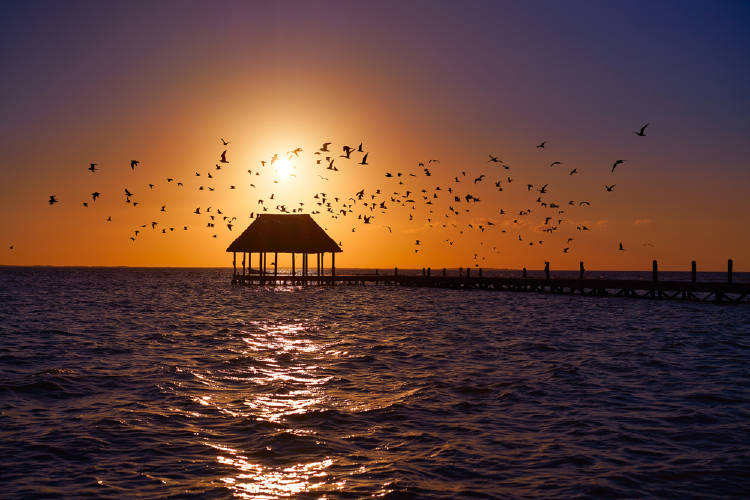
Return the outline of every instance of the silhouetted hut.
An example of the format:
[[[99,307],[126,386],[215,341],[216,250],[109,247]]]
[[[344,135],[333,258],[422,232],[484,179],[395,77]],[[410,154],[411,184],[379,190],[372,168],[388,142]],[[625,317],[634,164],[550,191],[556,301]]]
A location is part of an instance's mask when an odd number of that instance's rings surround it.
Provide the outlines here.
[[[322,275],[325,253],[331,252],[331,275],[335,277],[335,254],[343,251],[308,214],[259,214],[244,232],[230,244],[226,251],[233,253],[234,278],[238,277],[236,261],[237,253],[242,253],[242,274],[258,274],[262,277],[267,275],[266,257],[271,251],[274,255],[274,275],[278,275],[278,253],[292,253],[292,275],[296,275],[295,254],[302,254],[302,276],[309,276],[308,254],[317,254],[317,276]],[[259,254],[258,271],[251,270],[253,252]]]

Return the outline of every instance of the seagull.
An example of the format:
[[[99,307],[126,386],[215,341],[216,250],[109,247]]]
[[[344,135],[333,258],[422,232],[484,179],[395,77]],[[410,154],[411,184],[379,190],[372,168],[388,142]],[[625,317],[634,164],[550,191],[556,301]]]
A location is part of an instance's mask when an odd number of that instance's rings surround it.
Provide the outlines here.
[[[620,241],[618,250],[620,251],[624,251],[624,249],[622,244]]]
[[[135,170],[133,169],[140,164],[140,161],[136,160],[131,160],[130,164],[131,168],[131,170]]]
[[[220,163],[230,163],[226,160],[226,156],[227,150],[224,150],[221,155]]]
[[[551,162],[550,167],[552,167],[556,165],[560,165],[563,163],[559,161],[556,161],[552,163]]]
[[[546,141],[541,142],[539,145],[538,145],[535,147],[542,149],[545,147]]]
[[[100,195],[100,193],[98,192],[94,192],[93,191],[92,196],[93,201],[97,201],[96,200]]]
[[[490,159],[489,158],[488,162],[493,162],[497,163],[500,162],[500,161],[497,156],[494,156],[490,154],[491,155],[488,155]]]
[[[575,167],[569,174],[569,175],[573,175],[573,174],[577,173],[577,169]]]
[[[97,164],[98,163],[91,163],[89,168],[87,169],[93,173],[98,170],[96,168]]]
[[[328,146],[332,144],[331,142],[324,142],[322,146],[319,151],[324,152],[329,152]]]
[[[221,141],[224,146],[226,146],[230,144],[230,142],[225,140],[226,139],[220,138]]]
[[[649,124],[650,123],[644,124],[638,132],[633,132],[637,135],[642,137],[646,136],[645,131],[646,127],[647,128]]]
[[[615,184],[611,185],[605,185],[605,188],[607,192],[611,192],[615,186]]]
[[[362,161],[358,164],[365,166],[363,165],[368,165],[366,161],[369,153],[365,153],[365,154],[362,159]],[[360,146],[361,148],[361,145]]]
[[[624,160],[616,160],[613,165],[611,171],[612,172],[614,172],[615,168],[619,165],[624,163],[626,161]]]

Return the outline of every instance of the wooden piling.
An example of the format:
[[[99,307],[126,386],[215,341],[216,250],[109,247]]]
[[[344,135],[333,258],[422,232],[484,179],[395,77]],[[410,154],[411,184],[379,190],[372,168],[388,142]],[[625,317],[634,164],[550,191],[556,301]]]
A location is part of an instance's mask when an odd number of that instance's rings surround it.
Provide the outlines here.
[[[442,271],[442,276],[446,278],[447,272],[446,268],[443,268]]]
[[[544,271],[546,279],[549,280],[550,278],[550,263],[547,261],[545,261],[545,266]]]
[[[397,277],[398,275],[398,268],[396,267],[394,267],[394,276]]]
[[[579,279],[582,280],[584,279],[584,273],[585,271],[584,266],[584,262],[582,261],[580,261],[579,266]]]
[[[482,268],[479,268],[478,272],[479,274],[480,279],[482,276]]]
[[[296,276],[295,263],[295,253],[292,253],[291,257],[292,259],[292,276]]]
[[[427,276],[430,277],[431,275],[431,269],[429,266],[427,269]]]
[[[696,261],[691,261],[691,282],[696,284],[697,280],[697,266]]]
[[[527,278],[527,270],[524,266],[522,269],[522,276],[523,278]]]
[[[658,279],[658,265],[657,260],[653,260],[652,263],[652,281],[657,283]]]
[[[733,260],[729,258],[728,262],[727,271],[727,278],[729,284],[733,283]]]
[[[277,276],[278,274],[278,252],[274,252],[274,276]]]

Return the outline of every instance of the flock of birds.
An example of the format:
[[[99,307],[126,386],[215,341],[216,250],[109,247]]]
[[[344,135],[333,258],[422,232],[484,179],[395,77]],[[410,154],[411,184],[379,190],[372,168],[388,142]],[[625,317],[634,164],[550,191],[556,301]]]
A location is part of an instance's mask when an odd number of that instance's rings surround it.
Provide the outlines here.
[[[440,169],[444,180],[449,172],[442,171],[440,160],[432,159],[419,163],[413,171],[383,171],[385,185],[372,189],[343,193],[315,190],[308,199],[285,203],[272,193],[261,196],[248,218],[253,219],[262,212],[319,214],[338,221],[353,220],[351,232],[356,232],[358,224],[373,224],[383,218],[383,229],[393,232],[390,222],[393,216],[403,216],[411,223],[422,223],[431,228],[440,227],[448,237],[442,242],[450,247],[467,231],[510,233],[520,245],[543,246],[547,237],[559,231],[567,231],[565,243],[559,250],[567,255],[576,237],[573,228],[580,234],[592,230],[584,224],[573,222],[566,210],[592,206],[588,200],[564,201],[553,197],[553,190],[549,183],[539,185],[525,183],[526,193],[532,194],[534,206],[520,210],[507,210],[501,207],[480,210],[481,216],[475,216],[477,205],[485,202],[475,190],[492,177],[495,192],[504,192],[515,180],[512,167],[495,154],[489,154],[485,164],[491,169],[476,176],[468,176],[465,170],[450,173],[451,181],[437,185],[430,181],[434,171]],[[309,167],[323,183],[343,169],[368,166],[368,153],[361,142],[358,146],[342,145],[339,154],[332,142],[324,142],[313,154],[313,161]],[[218,208],[217,198],[224,198],[220,193],[212,197],[213,203],[196,207],[190,215],[203,217],[199,224],[209,228],[211,237],[217,238],[217,225],[232,232],[239,218]],[[280,182],[277,162],[289,165],[302,159],[302,147],[295,147],[284,154],[274,153],[269,160],[259,160],[259,167],[246,170],[251,181],[270,176],[273,184]],[[211,170],[193,173],[197,181],[194,189],[209,194],[216,191],[218,178],[233,167],[227,157],[230,141],[220,138],[223,149]],[[128,237],[134,244],[149,227],[153,231],[166,234],[179,230],[187,231],[195,224],[165,225],[158,218],[167,211],[167,202],[158,204],[157,214],[133,228]],[[135,208],[141,205],[135,192],[124,186],[122,191],[123,203]],[[80,204],[86,209],[94,206],[103,193],[95,190]],[[168,176],[165,183],[185,189],[185,182]],[[609,172],[613,175],[627,160],[616,159]],[[413,251],[418,254],[425,245],[422,239],[414,239]],[[130,171],[143,168],[141,160],[130,160]],[[99,164],[92,161],[87,168],[91,175],[97,175]],[[635,134],[640,137],[646,137],[647,122]],[[475,267],[487,257],[474,253]],[[603,185],[604,192],[612,193],[617,184]],[[562,160],[549,163],[550,168],[563,168]],[[60,202],[53,193],[48,200],[50,206]],[[547,150],[547,140],[536,145],[537,150]],[[153,190],[157,184],[150,182],[141,189]],[[294,178],[296,168],[294,164],[286,175]],[[492,252],[499,253],[497,240],[493,240]],[[578,168],[572,168],[567,176],[579,175]],[[249,182],[248,190],[258,189],[254,182]],[[616,251],[626,251],[620,241]],[[522,190],[525,184],[517,182],[515,186]],[[237,185],[228,185],[228,190],[237,190]],[[491,202],[496,202],[502,197],[494,195]],[[495,218],[487,217],[487,213],[495,213]],[[107,216],[105,222],[112,222],[112,216]]]

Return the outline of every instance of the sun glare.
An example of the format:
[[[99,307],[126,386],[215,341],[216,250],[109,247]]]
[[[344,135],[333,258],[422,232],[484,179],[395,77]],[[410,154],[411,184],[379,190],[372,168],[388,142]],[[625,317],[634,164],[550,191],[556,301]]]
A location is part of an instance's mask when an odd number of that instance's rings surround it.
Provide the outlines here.
[[[293,167],[291,163],[288,159],[279,159],[276,163],[276,171],[279,179],[286,179],[290,177],[293,171]]]

